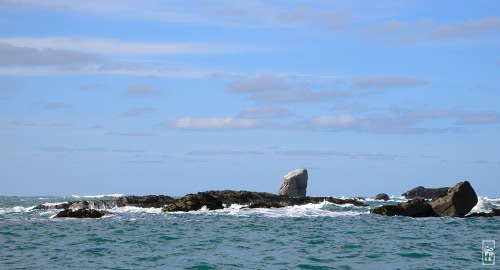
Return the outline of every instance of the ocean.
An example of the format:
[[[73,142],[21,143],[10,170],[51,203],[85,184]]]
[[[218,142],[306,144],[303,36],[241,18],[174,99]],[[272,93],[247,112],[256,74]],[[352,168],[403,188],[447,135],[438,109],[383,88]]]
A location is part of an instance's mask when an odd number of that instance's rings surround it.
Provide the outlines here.
[[[371,209],[380,205],[403,202],[405,198],[393,197],[387,202],[366,199],[367,207],[357,207],[350,205],[337,205],[328,202],[275,209],[243,209],[238,205],[215,211],[202,210],[188,213],[164,213],[161,209],[128,207],[108,209],[113,215],[98,219],[63,219],[51,218],[60,210],[33,210],[34,205],[88,199],[110,199],[120,193],[109,196],[25,197],[0,197],[0,269],[499,269],[499,262],[491,266],[483,265],[482,240],[500,240],[500,217],[484,218],[418,218],[378,216],[369,213]],[[500,199],[481,197],[472,212],[489,211],[493,208],[500,208]]]

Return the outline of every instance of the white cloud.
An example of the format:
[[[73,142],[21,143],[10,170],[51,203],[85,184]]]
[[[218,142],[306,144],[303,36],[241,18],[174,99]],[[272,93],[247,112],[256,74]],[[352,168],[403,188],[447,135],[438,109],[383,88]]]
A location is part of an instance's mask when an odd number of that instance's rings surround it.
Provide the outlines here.
[[[372,76],[366,76],[362,77],[353,78],[352,82],[355,87],[370,88],[374,88],[384,90],[382,89],[397,88],[402,88],[415,87],[422,86],[428,84],[428,80],[417,79],[413,79],[403,76],[382,77]]]
[[[187,130],[216,130],[239,129],[246,129],[262,127],[266,125],[266,124],[257,120],[253,119],[226,117],[197,118],[187,117],[176,119],[169,121],[165,122],[165,127],[169,128]]]
[[[252,99],[258,101],[272,103],[300,103],[317,102],[346,97],[350,95],[346,92],[334,91],[330,90],[326,91],[317,91],[311,90],[309,85],[301,83],[292,84],[284,78],[284,77],[272,74],[265,74],[254,78],[246,79],[237,79],[230,83],[229,87],[232,92],[246,94]]]

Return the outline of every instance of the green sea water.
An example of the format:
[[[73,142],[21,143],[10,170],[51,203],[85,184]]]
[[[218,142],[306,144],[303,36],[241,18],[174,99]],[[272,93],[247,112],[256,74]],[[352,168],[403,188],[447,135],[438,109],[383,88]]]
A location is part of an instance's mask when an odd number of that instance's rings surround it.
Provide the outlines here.
[[[203,210],[187,213],[164,213],[159,209],[145,209],[130,207],[110,209],[113,215],[99,219],[60,219],[52,218],[58,210],[32,210],[33,206],[43,203],[77,200],[73,197],[0,197],[0,269],[499,269],[498,264],[491,266],[482,266],[482,240],[500,240],[500,218],[424,218],[386,217],[369,214],[369,210],[386,202],[368,200],[369,207],[341,206],[329,203],[314,204],[276,209],[242,209],[238,206],[216,211]],[[484,211],[500,207],[500,199],[481,198],[474,211]],[[389,203],[396,203],[405,200],[394,197]]]

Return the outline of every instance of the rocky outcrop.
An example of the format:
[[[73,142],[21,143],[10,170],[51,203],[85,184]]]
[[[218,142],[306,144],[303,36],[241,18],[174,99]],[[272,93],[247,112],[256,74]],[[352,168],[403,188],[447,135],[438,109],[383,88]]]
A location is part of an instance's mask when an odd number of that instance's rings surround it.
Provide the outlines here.
[[[279,195],[284,195],[292,197],[305,197],[307,188],[308,174],[306,169],[298,169],[293,171],[292,171],[285,175],[279,191]]]
[[[292,197],[281,195],[282,196],[264,192],[239,191],[225,190],[220,191],[212,191],[202,192],[195,194],[189,194],[179,199],[175,200],[170,204],[163,207],[163,211],[172,212],[185,211],[183,212],[200,210],[204,206],[211,210],[221,209],[225,207],[228,207],[233,204],[248,205],[252,208],[258,208],[281,207],[307,204],[312,203],[319,203],[326,201],[337,204],[352,204],[356,206],[367,206],[366,204],[354,199],[341,199],[330,197]]]
[[[93,209],[81,209],[75,210],[69,209],[65,209],[57,214],[54,218],[100,218],[110,213],[105,211],[101,211]]]
[[[437,215],[433,210],[431,205],[424,199],[420,198],[416,198],[400,204],[394,205],[384,205],[380,207],[373,209],[372,213],[381,215],[390,216],[397,216],[420,217],[432,217]]]
[[[222,201],[221,201],[207,192],[201,192],[196,194],[189,194],[179,199],[164,207],[162,211],[173,212],[186,212],[199,210],[205,206],[209,210],[215,210],[224,208]]]
[[[389,196],[385,193],[379,193],[381,194],[377,194],[374,198],[376,200],[382,200],[386,201],[389,200]]]
[[[477,204],[478,200],[477,196],[474,190],[468,181],[467,181],[457,183],[454,187],[450,188],[447,192],[440,197],[436,198],[431,204],[434,211],[440,216],[463,217],[472,210],[475,205]]]
[[[47,205],[43,204],[35,206],[34,209],[40,210],[63,209],[111,209],[117,207],[121,207],[130,206],[146,208],[160,208],[164,206],[173,202],[175,200],[172,197],[163,195],[147,195],[145,196],[126,196],[117,198],[110,200],[89,200],[73,201],[57,204],[51,204]]]
[[[433,199],[442,195],[446,193],[449,188],[450,187],[432,188],[426,188],[422,186],[418,186],[402,194],[402,196],[406,197],[407,199],[420,198],[429,199]]]
[[[492,209],[491,212],[484,212],[476,213],[472,213],[464,217],[467,217],[465,218],[472,217],[491,217],[500,216],[500,209]]]
[[[164,206],[173,202],[175,200],[172,197],[163,195],[148,195],[144,196],[129,196],[121,197],[114,199],[118,207],[128,206],[132,206],[146,208],[160,208]]]

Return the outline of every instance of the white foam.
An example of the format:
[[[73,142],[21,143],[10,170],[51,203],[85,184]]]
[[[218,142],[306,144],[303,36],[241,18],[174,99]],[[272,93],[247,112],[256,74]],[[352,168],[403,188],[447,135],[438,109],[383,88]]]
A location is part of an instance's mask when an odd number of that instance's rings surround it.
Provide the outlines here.
[[[161,208],[145,208],[131,206],[127,206],[123,207],[117,207],[109,209],[106,210],[112,213],[142,213],[159,214],[163,211],[162,210]]]
[[[245,208],[245,205],[232,204],[230,207],[218,210],[210,211],[205,207],[197,211],[187,212],[168,212],[167,215],[176,214],[212,215],[229,215],[241,217],[258,216],[262,216],[274,218],[289,217],[325,217],[348,216],[352,216],[364,214],[368,214],[370,211],[354,211],[346,210],[338,211],[326,209],[330,206],[346,208],[347,207],[354,207],[350,204],[346,205],[339,205],[324,201],[324,202],[316,204],[309,204],[297,206],[291,206],[280,208]]]
[[[0,214],[13,213],[22,213],[31,211],[34,207],[35,206],[28,207],[18,206],[14,206],[16,207],[6,208],[0,208]]]

